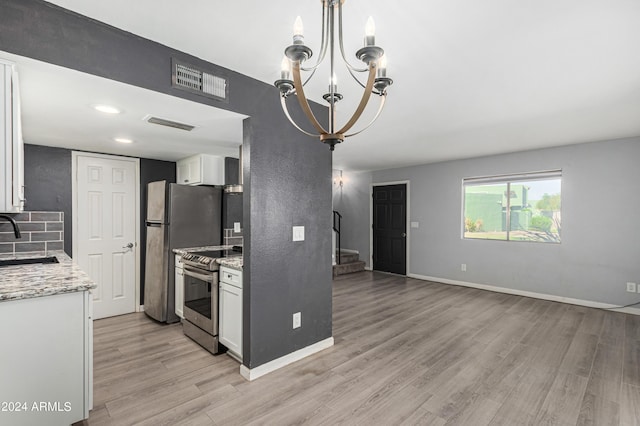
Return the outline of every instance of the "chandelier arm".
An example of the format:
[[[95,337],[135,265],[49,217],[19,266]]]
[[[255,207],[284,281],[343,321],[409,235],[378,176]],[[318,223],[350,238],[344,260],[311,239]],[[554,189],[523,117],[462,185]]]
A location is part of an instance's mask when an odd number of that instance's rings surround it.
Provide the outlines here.
[[[327,44],[326,42],[328,37],[327,36],[328,28],[327,24],[326,9],[324,2],[322,2],[322,18],[321,41],[321,46],[317,61],[315,65],[310,67],[301,67],[301,71],[315,71],[323,61],[326,53]],[[311,77],[311,76],[307,79],[307,83]]]
[[[304,93],[300,73],[300,63],[301,62],[297,61],[292,64],[292,72],[293,76],[294,86],[296,90],[296,96],[303,111],[310,121],[313,126],[319,133],[324,134],[328,133],[319,123],[311,110],[310,106],[306,97]]]
[[[339,35],[339,44],[342,58],[353,78],[364,87],[354,75],[351,71],[360,72],[365,72],[369,69],[365,68],[357,68],[350,64],[346,57],[344,50],[343,42],[342,19],[342,2],[340,2],[338,6],[338,13],[339,29],[338,27]]]
[[[376,62],[370,62],[369,67],[369,75],[367,83],[362,97],[360,103],[357,108],[355,112],[351,118],[337,133],[342,134],[346,133],[357,121],[363,113],[366,106],[372,93],[376,75]]]
[[[362,83],[352,71],[348,68],[347,69],[348,71],[354,79],[362,88],[366,88],[365,84]],[[372,92],[374,94],[382,96],[384,94],[379,91],[374,89]]]
[[[366,85],[361,82],[354,73],[351,68],[347,68],[348,71],[353,78],[362,88],[366,88]]]
[[[384,107],[386,99],[386,94],[382,95],[381,94],[381,99],[377,112],[373,118],[365,127],[358,131],[350,134],[346,134],[345,137],[350,137],[358,134],[369,128],[377,119],[381,113]]]
[[[284,113],[293,126],[303,133],[309,136],[316,137],[320,136],[318,134],[314,134],[306,131],[299,126],[295,122],[290,115],[288,109],[286,105],[286,98],[285,96],[281,96],[281,105],[284,112]]]
[[[303,88],[309,82],[314,75],[317,69],[317,68],[318,67],[314,68],[310,75],[307,78],[303,84]]]

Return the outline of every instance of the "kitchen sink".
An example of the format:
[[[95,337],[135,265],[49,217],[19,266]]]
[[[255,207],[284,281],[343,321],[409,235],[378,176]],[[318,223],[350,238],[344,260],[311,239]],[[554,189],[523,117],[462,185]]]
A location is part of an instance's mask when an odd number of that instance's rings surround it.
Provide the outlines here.
[[[18,259],[0,260],[0,267],[7,266],[25,265],[32,264],[42,264],[59,263],[58,259],[54,256],[50,256],[46,257],[26,258]]]

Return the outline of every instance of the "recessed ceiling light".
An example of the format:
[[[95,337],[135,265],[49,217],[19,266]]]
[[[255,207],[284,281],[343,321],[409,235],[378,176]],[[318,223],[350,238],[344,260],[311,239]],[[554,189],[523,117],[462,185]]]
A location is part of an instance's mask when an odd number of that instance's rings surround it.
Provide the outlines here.
[[[94,108],[98,111],[109,114],[117,114],[121,113],[121,110],[115,107],[107,105],[95,105]]]
[[[121,143],[125,144],[129,144],[133,143],[133,140],[125,138],[114,138],[115,141]]]

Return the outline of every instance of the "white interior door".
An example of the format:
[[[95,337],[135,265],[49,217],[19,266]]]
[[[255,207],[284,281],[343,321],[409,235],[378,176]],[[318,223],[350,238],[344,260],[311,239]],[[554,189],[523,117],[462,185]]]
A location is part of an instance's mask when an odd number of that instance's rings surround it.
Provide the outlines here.
[[[78,153],[74,153],[76,176],[76,186],[74,213],[74,249],[73,256],[77,263],[98,285],[93,291],[94,318],[97,319],[136,311],[136,282],[137,222],[138,174],[139,160],[135,159]]]

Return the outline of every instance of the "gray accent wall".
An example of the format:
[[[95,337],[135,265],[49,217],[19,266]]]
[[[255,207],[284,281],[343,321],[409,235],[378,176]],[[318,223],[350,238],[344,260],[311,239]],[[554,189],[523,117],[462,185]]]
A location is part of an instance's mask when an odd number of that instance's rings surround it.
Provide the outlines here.
[[[64,251],[72,257],[72,177],[71,166],[72,158],[71,151],[67,149],[24,144],[24,164],[25,174],[24,178],[25,188],[25,211],[39,211],[64,212]]]
[[[410,220],[419,222],[419,229],[409,229],[410,274],[500,287],[574,299],[620,305],[640,302],[640,294],[626,293],[626,282],[640,283],[640,227],[638,223],[640,204],[637,187],[640,180],[640,138],[634,138],[575,145],[372,172],[371,177],[373,183],[410,180]],[[472,240],[462,240],[462,178],[537,171],[562,168],[562,243],[558,244]],[[365,202],[361,196],[360,204],[345,208],[360,212]],[[364,178],[358,189],[351,192],[364,192],[368,182]],[[467,272],[461,272],[461,263],[467,264]]]
[[[82,16],[40,0],[0,0],[0,50],[28,57],[159,92],[247,115],[243,128],[243,171],[244,183],[243,206],[244,266],[244,365],[253,368],[332,336],[331,225],[331,154],[328,147],[300,133],[288,122],[279,105],[279,93],[275,87],[195,57]],[[229,82],[229,100],[223,102],[172,88],[170,74],[172,57],[227,77]],[[305,226],[305,242],[292,242],[292,229],[294,225]],[[292,314],[296,312],[302,312],[302,328],[292,330]],[[326,108],[313,103],[312,108],[319,116],[326,117]],[[305,119],[300,109],[292,109],[293,119]]]

